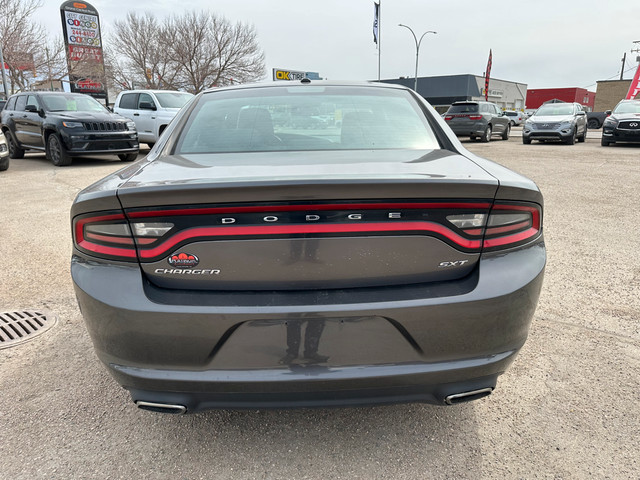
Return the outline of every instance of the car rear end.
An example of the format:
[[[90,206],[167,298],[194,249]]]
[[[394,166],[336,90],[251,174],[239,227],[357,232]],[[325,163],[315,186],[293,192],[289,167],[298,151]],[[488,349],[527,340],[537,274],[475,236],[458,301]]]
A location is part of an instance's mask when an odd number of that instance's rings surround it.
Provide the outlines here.
[[[546,258],[542,234],[542,197],[533,183],[512,173],[502,184],[484,161],[441,149],[435,134],[422,149],[382,149],[290,150],[196,153],[200,140],[169,133],[167,143],[156,151],[151,162],[130,167],[80,193],[71,211],[74,245],[72,272],[78,300],[97,354],[141,408],[179,413],[210,408],[244,408],[349,405],[407,402],[456,403],[488,395],[524,343],[540,290]],[[194,112],[172,125],[190,132]],[[300,145],[303,139],[291,130],[278,136]],[[237,132],[220,138],[224,143]]]
[[[448,125],[457,136],[481,137],[484,134],[489,123],[488,118],[481,112],[479,103],[475,102],[455,102],[447,111],[444,118]]]

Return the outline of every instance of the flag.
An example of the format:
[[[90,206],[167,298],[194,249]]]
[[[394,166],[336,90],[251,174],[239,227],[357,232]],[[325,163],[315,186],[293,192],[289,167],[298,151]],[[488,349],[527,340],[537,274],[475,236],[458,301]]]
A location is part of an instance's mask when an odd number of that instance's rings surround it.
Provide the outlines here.
[[[639,64],[626,96],[625,99],[629,100],[630,99],[634,99],[640,92],[640,64]]]
[[[378,44],[378,35],[379,13],[379,3],[374,2],[374,12],[373,31],[373,35],[374,43]]]
[[[490,48],[490,52],[486,70],[485,77],[485,100],[488,101],[489,85],[490,77],[490,73],[492,65],[492,51]]]

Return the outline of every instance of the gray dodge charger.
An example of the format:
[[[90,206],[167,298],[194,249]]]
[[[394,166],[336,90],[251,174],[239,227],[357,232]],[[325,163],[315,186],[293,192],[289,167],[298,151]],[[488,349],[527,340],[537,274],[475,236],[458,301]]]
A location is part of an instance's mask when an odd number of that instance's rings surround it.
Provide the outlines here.
[[[542,284],[546,256],[542,230],[543,198],[531,180],[465,150],[433,108],[411,90],[391,85],[301,81],[214,89],[197,95],[178,115],[146,158],[95,183],[78,194],[71,211],[74,244],[71,269],[78,301],[98,357],[141,409],[179,414],[213,408],[243,408],[337,406],[421,402],[451,405],[489,395],[526,340]]]

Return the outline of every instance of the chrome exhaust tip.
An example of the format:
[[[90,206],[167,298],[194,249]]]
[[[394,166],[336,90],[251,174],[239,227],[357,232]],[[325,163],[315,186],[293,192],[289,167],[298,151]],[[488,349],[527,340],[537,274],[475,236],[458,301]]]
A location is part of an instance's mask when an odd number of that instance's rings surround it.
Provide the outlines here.
[[[491,387],[484,388],[450,395],[444,398],[447,405],[452,405],[482,398],[487,396],[491,394],[494,388]]]
[[[151,402],[141,401],[139,400],[135,402],[136,406],[140,409],[154,412],[158,413],[175,414],[184,414],[187,412],[187,408],[183,405],[173,404],[168,404]]]

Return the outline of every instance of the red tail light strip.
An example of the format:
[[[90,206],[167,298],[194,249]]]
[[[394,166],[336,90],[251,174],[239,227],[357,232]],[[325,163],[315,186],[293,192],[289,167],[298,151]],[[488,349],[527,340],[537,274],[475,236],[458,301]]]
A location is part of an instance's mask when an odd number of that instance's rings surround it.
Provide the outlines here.
[[[185,209],[148,211],[140,211],[126,212],[130,218],[139,218],[180,215],[195,215],[245,213],[263,213],[297,211],[321,211],[334,210],[338,211],[347,210],[377,210],[400,209],[488,209],[491,205],[487,203],[460,203],[365,203],[343,204],[315,204],[293,205],[277,205],[226,207],[220,207]]]
[[[514,244],[533,237],[539,233],[539,229],[531,228],[527,230],[513,235],[491,239],[485,239],[484,244],[483,244],[485,248],[489,248],[503,246],[508,244],[515,243]]]
[[[87,240],[94,240],[111,243],[127,245],[133,245],[137,243],[141,245],[148,245],[157,241],[157,238],[144,238],[138,237],[134,242],[133,238],[127,238],[114,236],[95,234],[96,233],[87,232],[85,236]]]
[[[516,224],[508,225],[501,227],[491,227],[487,228],[486,235],[494,235],[499,234],[516,231],[531,225],[531,222],[527,221],[521,222]],[[466,233],[470,233],[467,230]]]
[[[179,232],[156,247],[149,249],[140,249],[140,255],[143,260],[157,257],[167,253],[180,243],[184,241],[195,241],[199,238],[233,236],[254,236],[300,234],[327,233],[347,233],[408,232],[437,233],[467,249],[478,249],[481,245],[480,240],[471,240],[463,238],[442,225],[430,222],[400,222],[392,224],[378,223],[344,224],[322,225],[317,224],[305,225],[280,225],[258,226],[212,227],[193,228]]]
[[[100,241],[117,244],[128,245],[134,245],[134,240],[130,237],[127,238],[114,236],[104,235],[87,232],[85,236],[87,240],[95,240]]]

